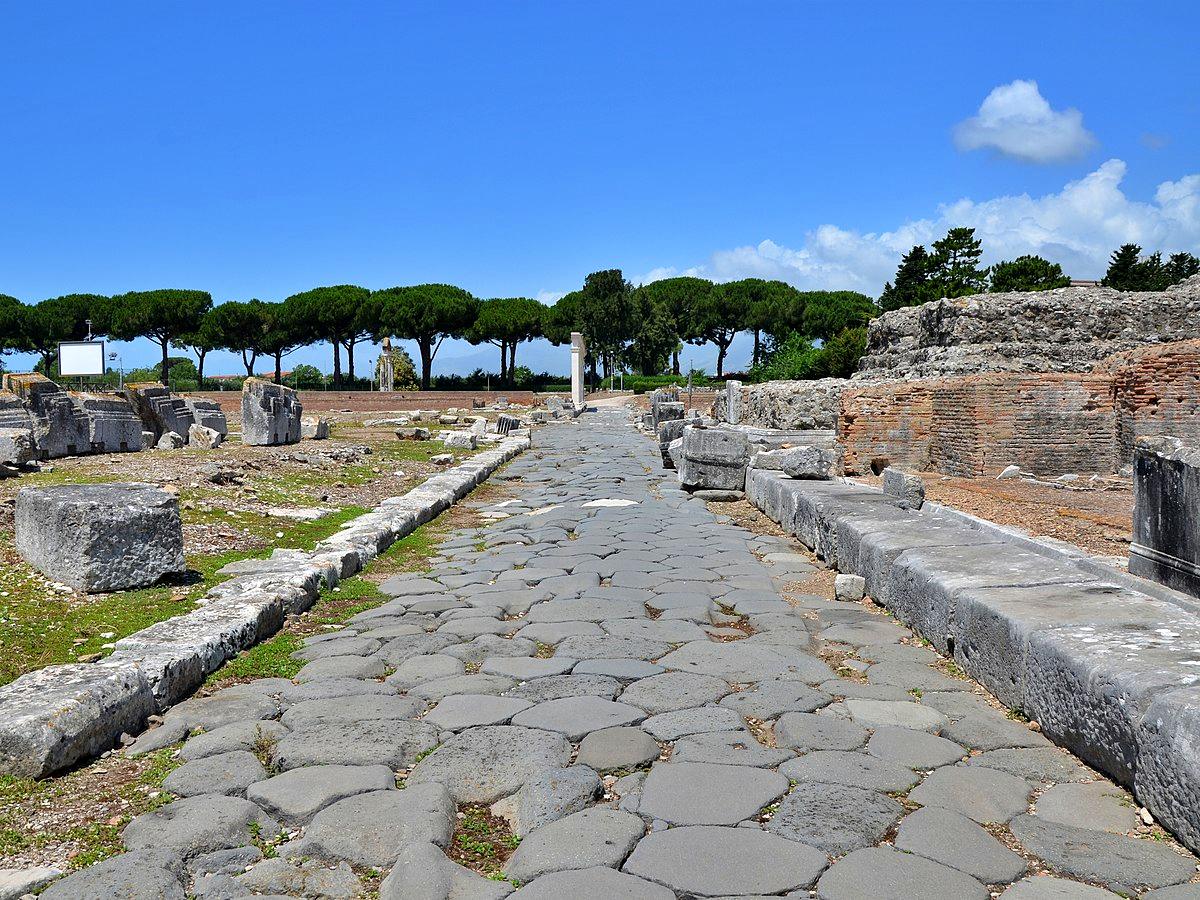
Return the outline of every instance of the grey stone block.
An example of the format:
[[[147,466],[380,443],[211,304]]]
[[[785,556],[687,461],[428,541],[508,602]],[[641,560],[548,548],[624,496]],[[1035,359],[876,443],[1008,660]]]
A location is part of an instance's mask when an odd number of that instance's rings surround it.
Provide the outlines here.
[[[142,449],[141,433],[142,424],[131,404],[123,397],[116,395],[103,395],[86,393],[71,394],[72,400],[85,418],[90,449],[93,453],[138,452]]]
[[[78,589],[92,592],[122,590],[156,583],[165,576],[185,572],[181,525],[177,497],[148,484],[119,484],[73,485],[22,489],[17,495],[15,523],[17,549],[25,560],[49,577]]]
[[[39,374],[32,373],[17,375],[5,376],[6,383],[22,402],[30,417],[39,459],[51,459],[91,453],[91,439],[87,415],[58,384]]]
[[[295,390],[255,378],[248,378],[243,382],[242,405],[242,443],[254,445],[279,445],[295,443],[301,439],[301,427],[302,405]]]
[[[1129,571],[1200,598],[1200,538],[1194,524],[1200,512],[1200,447],[1186,445],[1176,438],[1158,437],[1140,439],[1135,449],[1134,464],[1135,507],[1133,521],[1133,541],[1130,548]]]
[[[187,396],[182,396],[182,401],[193,417],[195,424],[212,429],[225,437],[228,433],[227,419],[218,402],[212,400]]]
[[[684,429],[681,461],[677,465],[677,474],[680,482],[689,487],[728,490],[743,490],[745,485],[745,473],[749,458],[749,445],[745,435],[739,431],[723,428],[709,428],[693,425]]]
[[[923,506],[925,495],[925,487],[923,479],[918,475],[907,473],[889,466],[883,473],[883,488],[884,492],[897,498],[904,508],[918,510]]]
[[[156,443],[167,433],[174,433],[183,437],[196,421],[191,409],[182,397],[172,395],[168,388],[158,383],[126,383],[122,392],[142,422],[144,430],[152,432]]]

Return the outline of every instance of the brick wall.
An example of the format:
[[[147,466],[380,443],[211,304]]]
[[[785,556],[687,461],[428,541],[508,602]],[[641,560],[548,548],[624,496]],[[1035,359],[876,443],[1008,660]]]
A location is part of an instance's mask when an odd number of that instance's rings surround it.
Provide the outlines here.
[[[1143,348],[1113,355],[1096,368],[1111,376],[1116,413],[1118,441],[1122,459],[1127,462],[1132,458],[1135,439],[1144,436],[1173,436],[1195,445],[1200,445],[1200,340],[1190,340]]]
[[[843,391],[837,426],[838,439],[844,448],[844,463],[847,473],[860,474],[870,471],[872,459],[883,458],[898,466],[921,470],[930,470],[933,419],[932,408],[935,381],[920,380],[878,383],[859,388],[849,388]]]

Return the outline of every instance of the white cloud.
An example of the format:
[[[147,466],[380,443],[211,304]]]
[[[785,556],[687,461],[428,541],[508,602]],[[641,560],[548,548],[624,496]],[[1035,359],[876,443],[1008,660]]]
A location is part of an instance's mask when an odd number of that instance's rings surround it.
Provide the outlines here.
[[[1127,170],[1125,162],[1113,158],[1080,180],[1068,183],[1061,191],[1035,198],[1028,195],[1007,195],[979,201],[964,198],[939,207],[936,216],[907,221],[890,231],[866,234],[827,223],[806,234],[801,247],[790,248],[771,241],[714,252],[706,263],[684,269],[661,267],[634,281],[644,282],[674,275],[695,275],[721,281],[753,277],[781,279],[802,289],[850,289],[876,296],[893,274],[901,255],[916,243],[928,244],[955,226],[972,226],[983,242],[985,264],[1025,254],[1038,254],[1061,264],[1069,276],[1094,279],[1104,273],[1111,250],[1130,240],[1148,249],[1200,251],[1200,175],[1190,175],[1158,185],[1153,202],[1131,200],[1120,188]]]
[[[568,292],[562,291],[557,291],[539,290],[534,299],[545,305],[553,305],[559,299],[564,296]]]
[[[1056,162],[1080,157],[1096,145],[1096,138],[1084,127],[1082,113],[1072,108],[1056,112],[1043,97],[1035,80],[1017,80],[992,90],[984,100],[976,115],[956,125],[954,135],[956,144],[961,150],[993,149],[1006,156],[1027,162],[1040,163]]]

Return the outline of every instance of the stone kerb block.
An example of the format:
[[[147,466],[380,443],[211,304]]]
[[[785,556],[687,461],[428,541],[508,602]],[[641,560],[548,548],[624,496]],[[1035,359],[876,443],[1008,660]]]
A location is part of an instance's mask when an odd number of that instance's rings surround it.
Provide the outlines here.
[[[756,452],[750,462],[751,468],[778,471],[792,478],[826,480],[836,477],[840,470],[839,455],[836,450],[807,446]]]
[[[1200,512],[1200,447],[1189,446],[1174,438],[1142,438],[1135,447],[1134,474],[1135,506],[1133,520],[1133,540],[1130,551],[1129,572],[1195,596],[1200,596],[1200,534],[1195,525]]]
[[[242,443],[263,446],[270,446],[297,443],[301,437],[302,405],[295,390],[257,378],[247,378],[243,383],[242,406]]]
[[[54,580],[88,592],[115,591],[151,585],[168,575],[184,573],[183,539],[177,497],[151,485],[135,483],[112,484],[74,485],[23,489],[17,493],[15,515],[16,547],[21,556],[32,566]]]
[[[330,432],[330,426],[329,421],[326,417],[306,416],[301,418],[301,435],[302,439],[316,440],[324,440],[329,438]]]
[[[917,510],[922,507],[925,497],[925,486],[922,477],[893,468],[889,467],[883,471],[883,488],[884,492],[897,498],[900,502],[902,507]]]
[[[168,388],[158,383],[127,383],[122,391],[142,422],[144,430],[153,432],[156,443],[166,432],[171,432],[186,437],[189,427],[197,421],[184,399],[171,394]]]
[[[190,412],[196,424],[219,432],[224,438],[228,433],[227,419],[219,404],[215,401],[201,398],[183,397],[182,401]]]
[[[689,425],[683,431],[681,457],[676,469],[679,482],[693,489],[744,490],[746,469],[749,461],[749,444],[746,435],[736,430]]]

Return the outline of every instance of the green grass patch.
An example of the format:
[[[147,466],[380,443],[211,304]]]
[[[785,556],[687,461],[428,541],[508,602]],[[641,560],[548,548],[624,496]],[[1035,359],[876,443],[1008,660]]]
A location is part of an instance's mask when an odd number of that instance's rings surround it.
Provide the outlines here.
[[[285,631],[245,651],[209,676],[208,683],[213,684],[234,680],[266,678],[293,678],[306,662],[291,658],[291,654],[302,648],[302,638],[298,635]]]

